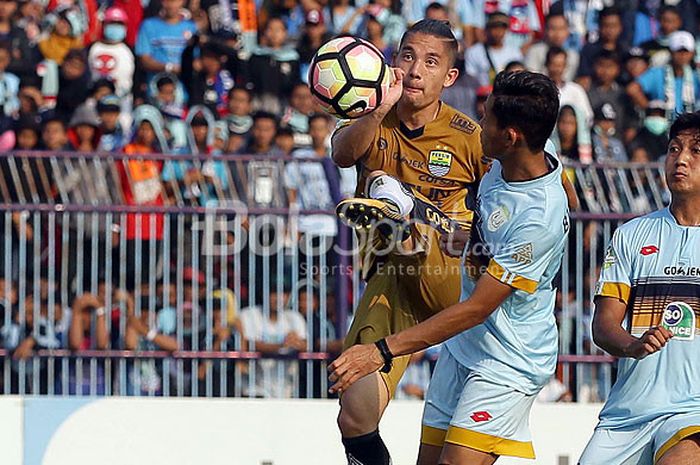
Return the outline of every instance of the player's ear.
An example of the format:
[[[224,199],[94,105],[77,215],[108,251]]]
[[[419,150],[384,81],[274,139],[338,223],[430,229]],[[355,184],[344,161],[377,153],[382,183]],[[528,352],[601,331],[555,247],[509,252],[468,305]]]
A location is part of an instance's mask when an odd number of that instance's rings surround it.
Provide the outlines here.
[[[509,126],[506,130],[507,141],[508,141],[509,146],[514,147],[517,145],[519,136],[519,132],[514,128]]]
[[[449,69],[444,81],[443,87],[447,88],[448,87],[452,86],[455,82],[459,75],[459,70],[456,68],[452,68],[450,69]]]

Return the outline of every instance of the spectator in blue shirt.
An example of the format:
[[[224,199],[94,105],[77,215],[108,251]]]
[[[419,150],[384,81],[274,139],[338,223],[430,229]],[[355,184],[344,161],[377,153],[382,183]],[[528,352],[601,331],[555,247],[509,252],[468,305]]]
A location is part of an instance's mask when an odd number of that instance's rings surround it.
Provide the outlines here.
[[[179,73],[182,53],[189,40],[197,30],[195,23],[184,17],[183,12],[184,0],[163,0],[160,16],[149,18],[143,21],[140,28],[135,49],[135,54],[139,58],[142,68],[149,73],[149,78],[159,72]]]
[[[671,63],[665,66],[653,67],[637,78],[637,80],[628,85],[627,92],[639,108],[646,109],[650,100],[660,100],[665,102],[667,110],[667,118],[672,119],[678,114],[694,111],[696,96],[700,95],[700,81],[697,74],[692,70],[691,65],[695,51],[695,40],[690,32],[682,31],[676,31],[669,36],[669,48],[671,52]]]

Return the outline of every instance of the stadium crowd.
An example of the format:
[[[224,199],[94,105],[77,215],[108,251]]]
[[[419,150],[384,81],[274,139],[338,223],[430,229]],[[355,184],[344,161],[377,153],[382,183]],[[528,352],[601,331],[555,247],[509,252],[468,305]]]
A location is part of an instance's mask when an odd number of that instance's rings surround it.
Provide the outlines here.
[[[331,210],[338,201],[354,192],[354,170],[339,170],[330,163],[328,143],[335,122],[316,106],[305,80],[315,49],[337,34],[350,34],[368,39],[390,60],[407,25],[425,17],[448,20],[460,42],[458,82],[444,91],[444,101],[478,120],[495,74],[505,69],[528,69],[548,74],[561,89],[561,111],[553,139],[562,158],[583,164],[658,161],[667,146],[666,132],[675,113],[694,110],[700,90],[700,70],[696,68],[699,3],[694,0],[562,0],[551,4],[546,0],[373,0],[189,0],[0,0],[0,153],[40,150],[57,154],[107,152],[140,155],[158,153],[207,157],[219,154],[264,155],[318,160],[319,164],[287,163],[262,175],[259,170],[255,186],[235,186],[249,206]],[[249,276],[242,276],[241,312],[236,311],[230,289],[216,283],[220,299],[205,299],[206,275],[196,267],[188,267],[177,276],[137,290],[137,283],[126,283],[124,290],[110,284],[86,293],[87,284],[71,288],[70,303],[49,309],[49,295],[61,291],[43,272],[41,282],[25,284],[26,289],[40,288],[39,294],[26,293],[23,312],[18,311],[18,270],[0,280],[0,300],[3,304],[1,343],[17,359],[28,359],[36,348],[104,349],[108,348],[178,350],[248,348],[247,341],[255,341],[255,349],[267,354],[340,349],[333,283],[312,292],[313,299],[286,280],[278,286],[285,294],[246,297]],[[197,170],[192,163],[142,162],[118,168],[127,205],[166,205],[169,197],[191,199],[196,205],[210,205],[227,182],[241,182],[224,164],[210,163]],[[128,252],[162,238],[163,223],[130,219],[125,224]],[[602,258],[602,250],[589,251],[595,224],[587,222],[582,232],[573,232],[584,242],[585,276]],[[336,221],[316,216],[299,229],[312,236],[336,236]],[[130,392],[162,392],[163,365],[146,373]],[[4,188],[0,192],[4,203],[21,202],[6,157],[0,157]],[[31,226],[17,211],[11,215],[14,246],[20,233],[32,240]],[[192,317],[199,305],[214,317],[193,332]],[[38,201],[50,201],[56,190],[35,187]],[[203,381],[207,365],[202,363],[193,376]],[[317,312],[322,298],[329,313],[321,318]],[[72,393],[80,382],[71,367]],[[11,386],[18,386],[18,372],[13,368]],[[34,367],[48,377],[45,363]],[[149,270],[148,259],[139,264],[143,271]],[[290,395],[287,390],[262,395]],[[265,312],[253,303],[265,301]]]

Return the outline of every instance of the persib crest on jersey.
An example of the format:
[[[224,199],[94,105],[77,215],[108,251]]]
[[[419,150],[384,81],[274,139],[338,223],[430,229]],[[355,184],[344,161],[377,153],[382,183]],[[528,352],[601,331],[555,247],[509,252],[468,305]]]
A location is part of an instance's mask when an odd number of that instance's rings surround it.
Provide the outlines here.
[[[428,162],[428,166],[430,173],[434,176],[441,177],[446,175],[449,171],[451,166],[452,158],[452,153],[442,150],[433,150],[429,152]]]

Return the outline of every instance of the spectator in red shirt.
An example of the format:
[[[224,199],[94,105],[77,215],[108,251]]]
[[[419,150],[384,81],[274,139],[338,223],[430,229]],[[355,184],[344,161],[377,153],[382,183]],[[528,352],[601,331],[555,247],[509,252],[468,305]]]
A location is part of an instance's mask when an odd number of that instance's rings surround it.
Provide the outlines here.
[[[134,115],[136,134],[133,142],[124,147],[124,153],[130,154],[146,155],[140,159],[124,159],[117,165],[125,204],[146,207],[164,205],[163,187],[160,178],[163,166],[163,161],[148,159],[150,154],[167,152],[168,148],[163,131],[163,121],[159,111],[152,106],[144,105],[136,109]],[[141,282],[146,281],[145,277],[151,272],[157,261],[160,249],[160,243],[163,238],[163,215],[159,213],[138,214],[130,213],[126,215],[126,238],[127,242],[126,253],[127,261],[126,265],[127,287],[132,289]],[[151,262],[152,248],[156,249],[156,262]],[[140,276],[135,276],[138,269]]]

